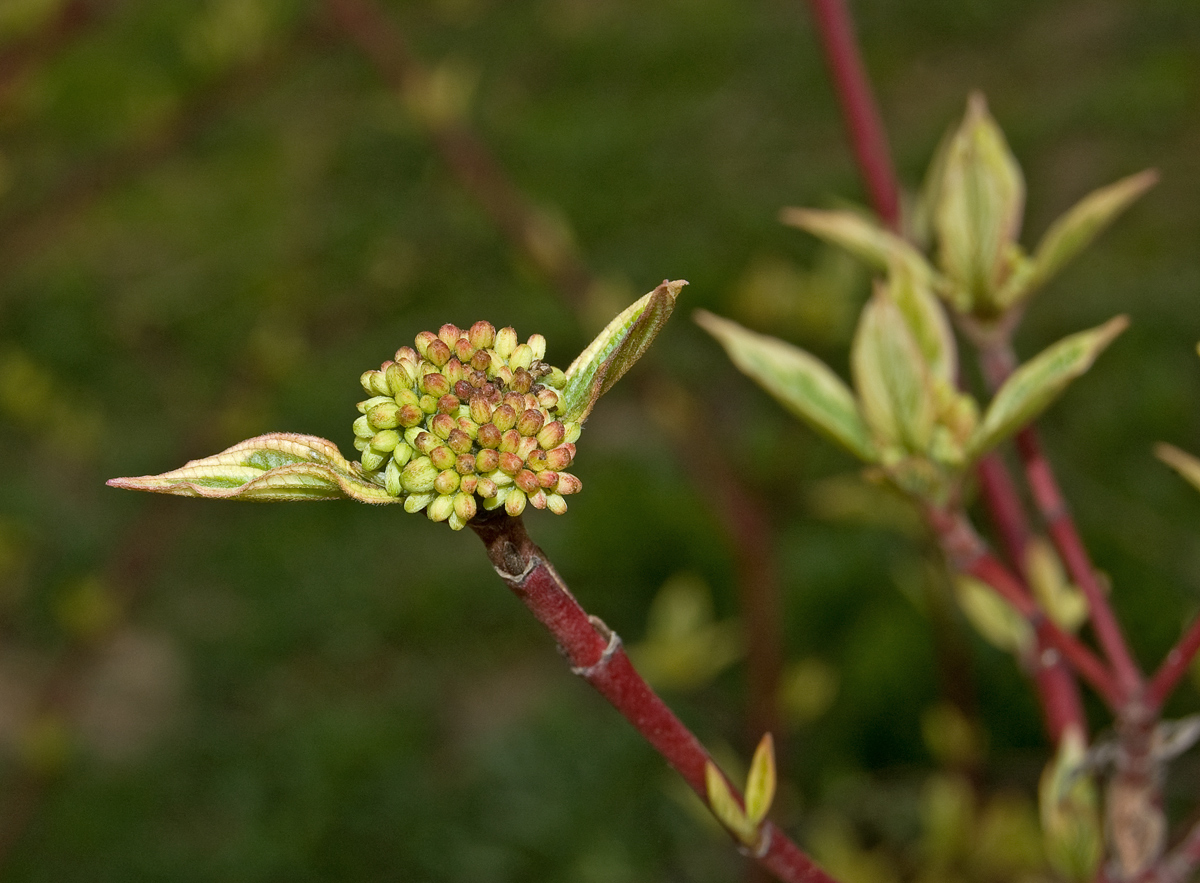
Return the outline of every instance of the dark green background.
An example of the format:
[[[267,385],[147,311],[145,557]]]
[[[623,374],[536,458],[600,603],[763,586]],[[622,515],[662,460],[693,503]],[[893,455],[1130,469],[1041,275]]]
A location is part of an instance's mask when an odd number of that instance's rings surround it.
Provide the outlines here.
[[[843,259],[775,221],[779,207],[863,200],[805,5],[797,0],[586,0],[394,2],[383,4],[425,65],[449,64],[477,78],[470,121],[524,192],[568,221],[584,258],[617,292],[580,317],[502,238],[367,61],[315,1],[95,2],[91,21],[61,39],[43,36],[60,3],[0,0],[0,63],[25,57],[0,94],[0,877],[16,881],[612,881],[737,879],[740,860],[626,723],[566,671],[548,639],[493,575],[475,538],[394,510],[339,503],[258,506],[135,495],[105,488],[104,478],[163,471],[263,431],[288,430],[330,437],[349,453],[359,375],[423,329],[484,318],[549,338],[548,359],[565,366],[612,312],[665,277],[690,279],[677,313],[644,363],[599,405],[582,438],[576,468],[586,487],[564,518],[533,512],[528,526],[585,605],[634,643],[644,634],[648,605],[667,577],[690,570],[711,585],[720,618],[736,616],[734,556],[707,487],[695,482],[645,410],[650,379],[664,371],[710,404],[709,430],[769,508],[784,585],[787,655],[833,665],[841,684],[831,709],[781,742],[790,782],[779,816],[801,838],[821,805],[861,821],[867,841],[912,839],[914,789],[933,762],[920,737],[920,715],[940,698],[932,625],[919,607],[922,545],[883,524],[836,517],[813,483],[854,473],[854,462],[797,425],[737,374],[687,315],[702,306],[790,338],[844,370],[853,317],[867,284]],[[911,187],[972,88],[983,90],[1025,168],[1029,191],[1026,242],[1088,190],[1152,165],[1163,182],[1033,303],[1017,344],[1025,357],[1063,335],[1126,311],[1134,325],[1044,421],[1044,439],[1141,661],[1156,663],[1198,604],[1200,497],[1150,456],[1154,440],[1200,450],[1200,312],[1200,12],[1192,2],[868,2],[853,4],[902,179]],[[970,636],[977,697],[992,747],[985,786],[1032,788],[1045,755],[1036,710],[1010,659]],[[697,691],[666,695],[706,742],[744,757],[742,667]],[[1172,789],[1195,794],[1196,768],[1183,761]],[[1195,687],[1185,683],[1174,711],[1196,710]]]

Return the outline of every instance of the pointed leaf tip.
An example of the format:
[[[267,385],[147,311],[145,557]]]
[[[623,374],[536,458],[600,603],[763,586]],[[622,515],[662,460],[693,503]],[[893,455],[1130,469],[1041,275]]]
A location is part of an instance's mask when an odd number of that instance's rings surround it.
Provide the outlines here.
[[[318,437],[287,433],[272,433],[241,442],[216,455],[191,461],[180,468],[158,475],[109,479],[105,484],[118,488],[193,497],[263,501],[290,501],[350,498],[363,502],[381,504],[399,502],[382,488],[361,476],[350,462],[346,461],[332,442]]]
[[[1200,459],[1172,445],[1165,443],[1159,443],[1154,447],[1155,456],[1173,469],[1196,489],[1200,491]]]
[[[1101,326],[1071,335],[1055,343],[1017,369],[1004,383],[993,398],[970,444],[972,456],[980,456],[1033,420],[1060,395],[1069,383],[1087,371],[1099,355],[1129,324],[1128,317],[1120,315]]]
[[[776,789],[776,769],[772,735],[766,732],[757,747],[752,760],[747,782],[745,801],[748,820],[756,828],[765,818],[772,804]]]
[[[865,461],[872,462],[878,457],[876,450],[853,393],[839,377],[820,360],[803,350],[778,339],[751,331],[736,323],[703,310],[697,310],[693,318],[723,346],[736,367],[757,383],[791,412]]]
[[[564,419],[579,422],[585,421],[599,397],[609,390],[642,356],[673,312],[678,295],[688,283],[684,280],[664,280],[662,284],[627,308],[614,318],[571,364],[566,373],[566,382],[563,388]]]

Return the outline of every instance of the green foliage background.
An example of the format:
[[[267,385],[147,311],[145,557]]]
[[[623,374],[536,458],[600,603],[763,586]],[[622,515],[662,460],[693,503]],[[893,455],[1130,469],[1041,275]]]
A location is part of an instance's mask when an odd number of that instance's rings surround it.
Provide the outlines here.
[[[343,503],[255,506],[132,495],[103,487],[104,478],[163,471],[262,431],[289,430],[332,438],[349,454],[358,376],[423,329],[484,318],[548,337],[550,360],[564,366],[614,311],[667,276],[692,282],[650,358],[603,400],[585,430],[576,467],[586,486],[564,519],[533,512],[529,527],[586,606],[634,643],[644,634],[650,601],[673,574],[695,573],[712,589],[718,618],[737,617],[734,549],[712,509],[713,488],[696,483],[646,409],[664,372],[705,400],[711,432],[767,506],[784,583],[786,654],[837,673],[833,704],[780,742],[789,782],[777,815],[807,843],[826,819],[844,820],[866,846],[915,841],[920,784],[936,762],[921,737],[921,714],[958,687],[939,675],[938,654],[962,641],[990,748],[984,789],[1031,788],[1046,756],[1035,708],[1011,661],[931,610],[944,594],[900,515],[850,490],[854,464],[778,411],[686,317],[701,306],[798,342],[841,368],[866,279],[845,259],[775,221],[779,208],[863,199],[806,10],[799,1],[445,0],[382,4],[424,63],[475,85],[469,120],[525,192],[571,226],[582,256],[610,285],[579,315],[506,242],[452,176],[420,126],[319,3],[300,0],[93,1],[0,0],[0,872],[7,881],[733,880],[741,861],[627,724],[567,672],[545,635],[493,575],[475,539],[397,512]],[[902,177],[911,187],[971,88],[983,89],[1028,175],[1027,242],[1086,191],[1143,167],[1158,167],[1163,182],[1032,304],[1018,342],[1024,357],[1065,334],[1127,311],[1134,326],[1044,420],[1046,442],[1142,663],[1154,665],[1198,606],[1200,499],[1149,455],[1156,439],[1200,449],[1200,314],[1200,12],[1191,1],[863,2],[852,4]],[[688,723],[724,756],[748,756],[741,666],[698,689],[666,693]],[[90,13],[81,27],[56,37],[51,24],[70,6]],[[1198,768],[1184,759],[1169,793],[1195,794]],[[1175,712],[1196,710],[1196,688],[1184,685]]]

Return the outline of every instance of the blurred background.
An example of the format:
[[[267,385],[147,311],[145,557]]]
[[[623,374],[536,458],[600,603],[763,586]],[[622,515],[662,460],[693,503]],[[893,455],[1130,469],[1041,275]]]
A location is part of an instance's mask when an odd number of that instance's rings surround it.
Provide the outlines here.
[[[575,466],[586,487],[564,518],[533,511],[527,525],[586,607],[623,635],[679,714],[736,774],[764,727],[775,730],[786,779],[776,818],[852,883],[923,879],[1007,879],[1043,875],[1031,799],[1047,753],[1036,708],[1015,664],[967,628],[910,513],[858,480],[855,462],[795,423],[731,367],[688,315],[701,306],[801,344],[845,373],[847,344],[869,280],[850,259],[776,222],[783,205],[834,206],[864,201],[806,5],[796,0],[519,0],[190,0],[0,0],[0,879],[16,881],[714,881],[740,879],[743,860],[635,732],[565,667],[545,634],[493,574],[475,538],[400,512],[343,502],[260,506],[137,495],[104,487],[107,477],[162,472],[256,434],[280,429],[329,437],[350,454],[359,376],[422,330],[483,319],[549,338],[548,360],[564,367],[614,312],[667,277],[691,281],[650,356],[603,400],[586,427]],[[1031,305],[1017,345],[1026,358],[1061,336],[1126,311],[1134,325],[1043,422],[1046,444],[1143,665],[1154,666],[1200,604],[1200,497],[1150,456],[1155,440],[1200,450],[1200,254],[1200,10],[1189,0],[939,0],[921,3],[862,0],[852,5],[902,180],[915,190],[941,133],[960,117],[969,90],[982,89],[1027,173],[1026,243],[1087,191],[1149,166],[1163,181]],[[1195,795],[1200,766],[1178,762],[1168,796]],[[1196,685],[1184,684],[1170,712],[1196,711]]]

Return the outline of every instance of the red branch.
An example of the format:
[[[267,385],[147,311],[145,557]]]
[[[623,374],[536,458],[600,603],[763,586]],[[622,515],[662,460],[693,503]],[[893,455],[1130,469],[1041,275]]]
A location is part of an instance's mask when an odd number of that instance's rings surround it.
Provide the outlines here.
[[[503,515],[470,524],[486,545],[488,556],[500,577],[550,632],[575,673],[584,678],[630,722],[708,805],[705,770],[712,759],[695,736],[690,732],[635,670],[616,635],[581,607],[543,553],[530,539],[520,519]],[[785,883],[836,883],[778,828],[766,821],[762,827],[762,847],[755,859]]]
[[[1200,617],[1197,617],[1179,641],[1168,653],[1147,685],[1145,703],[1151,709],[1158,710],[1187,671],[1200,648]]]
[[[894,231],[900,228],[899,190],[891,159],[886,134],[868,79],[854,32],[852,22],[844,0],[808,0],[825,54],[827,63],[839,101],[850,141],[873,208],[884,223]]]

